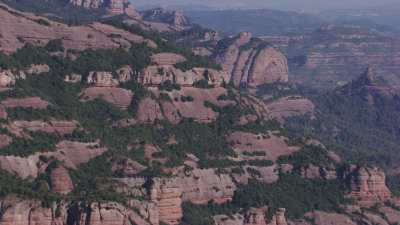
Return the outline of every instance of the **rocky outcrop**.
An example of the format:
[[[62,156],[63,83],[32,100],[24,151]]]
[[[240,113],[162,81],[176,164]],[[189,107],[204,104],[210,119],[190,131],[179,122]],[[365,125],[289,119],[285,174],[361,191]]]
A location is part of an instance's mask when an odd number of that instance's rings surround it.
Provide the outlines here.
[[[10,8],[3,4],[0,10],[0,32],[2,35],[0,38],[0,51],[11,53],[22,47],[27,43],[38,45],[45,45],[51,40],[60,39],[65,49],[83,50],[88,49],[109,49],[122,47],[127,48],[131,46],[130,42],[139,44],[143,43],[153,48],[157,46],[155,43],[142,37],[106,24],[95,23],[85,26],[75,26],[71,27],[61,23],[51,21],[46,18],[35,16],[31,14],[20,12]],[[38,21],[45,21],[39,23]]]
[[[222,100],[217,98],[222,95],[227,95],[227,90],[221,87],[208,89],[204,89],[188,87],[184,87],[179,90],[174,90],[170,92],[159,91],[157,88],[148,88],[153,94],[155,98],[148,97],[142,100],[139,104],[137,118],[141,122],[154,122],[154,120],[164,118],[175,124],[180,122],[184,118],[192,118],[199,122],[208,123],[213,121],[218,117],[218,112],[215,112],[212,108],[205,106],[204,102],[208,102],[220,107],[223,107],[231,104],[235,104],[235,102],[228,100]],[[183,100],[189,96],[192,98],[189,101]]]
[[[283,123],[286,118],[298,116],[307,116],[312,119],[316,118],[314,114],[315,112],[315,105],[310,100],[300,96],[286,96],[288,97],[283,97],[271,102],[266,104],[266,109],[270,118],[274,118]]]
[[[357,200],[361,203],[369,204],[389,199],[391,197],[391,193],[386,184],[386,177],[384,172],[380,169],[376,167],[369,168],[367,167],[351,167],[349,176],[350,182],[350,190],[351,188],[350,196]]]
[[[51,183],[50,183],[52,191],[58,193],[62,194],[66,194],[70,193],[73,189],[73,184],[70,176],[68,170],[61,166],[57,168],[56,168],[51,171],[50,178]]]
[[[276,82],[288,82],[288,65],[286,57],[281,53],[265,43],[257,39],[252,39],[251,33],[241,33],[240,35],[229,40],[223,41],[229,43],[228,47],[217,52],[216,59],[222,66],[224,70],[231,74],[231,80],[235,86],[245,85],[246,86],[253,87]]]
[[[344,214],[333,213],[329,213],[320,211],[314,211],[316,212],[308,213],[306,214],[306,218],[313,219],[311,220],[315,223],[312,224],[321,225],[357,225],[357,223],[353,221],[350,217]]]
[[[269,160],[274,161],[280,157],[278,156],[289,155],[300,149],[298,147],[288,146],[288,145],[283,137],[279,137],[271,133],[263,134],[256,134],[237,131],[230,134],[227,138],[227,142],[230,143],[234,150],[238,154],[238,158],[242,160]]]
[[[48,102],[43,100],[39,97],[27,97],[25,98],[9,98],[5,100],[3,100],[0,104],[2,106],[5,108],[16,108],[20,107],[25,108],[42,109],[46,109],[49,105],[49,103]]]
[[[91,101],[95,99],[101,99],[115,106],[116,107],[123,109],[127,109],[131,103],[133,96],[133,95],[132,91],[126,89],[113,87],[91,87],[84,90],[81,96],[81,100],[84,101]]]
[[[148,10],[142,13],[142,18],[147,21],[158,22],[160,22],[168,24],[172,26],[176,29],[182,29],[185,27],[189,25],[188,19],[186,18],[182,12],[178,11],[171,11],[165,10],[161,8],[158,8],[154,9]]]
[[[2,106],[0,102],[0,119],[6,119],[8,116],[6,109],[3,105]]]
[[[99,225],[125,225],[129,224],[146,225],[150,225],[150,223],[145,220],[136,212],[117,203],[112,202],[102,203],[95,203],[87,204],[83,202],[79,202],[70,204],[66,203],[55,203],[49,208],[45,208],[41,206],[40,202],[26,200],[13,199],[2,201],[3,214],[0,217],[0,224],[5,225],[55,225],[76,224]]]
[[[34,64],[30,65],[26,70],[25,68],[25,73],[31,75],[38,75],[44,73],[48,73],[50,71],[50,67],[48,65],[44,64],[40,64],[36,65],[37,64]]]
[[[173,65],[186,61],[186,58],[181,55],[173,53],[169,53],[165,52],[164,53],[160,53],[152,55],[151,58],[152,62],[158,65],[162,65],[160,66],[167,65]]]
[[[11,144],[12,142],[12,138],[10,136],[2,134],[0,134],[0,149],[5,147]]]
[[[53,158],[64,163],[67,168],[76,169],[80,165],[86,163],[92,159],[103,154],[107,149],[99,146],[99,143],[86,143],[66,141],[63,141],[57,144],[55,151],[51,152],[39,153],[34,154],[27,157],[14,156],[10,155],[6,156],[0,156],[0,168],[10,173],[15,174],[22,178],[36,178],[40,173],[44,172],[48,165],[44,162],[42,162],[43,157],[48,159]],[[46,149],[43,149],[44,152]]]
[[[242,214],[236,214],[228,216],[226,215],[220,215],[214,216],[214,221],[216,225],[288,225],[286,220],[285,213],[286,209],[280,208],[276,211],[271,220],[269,222],[266,216],[269,207],[263,207],[261,208],[250,208]]]
[[[120,68],[116,71],[116,73],[118,77],[118,81],[121,83],[123,83],[129,81],[133,79],[134,73],[131,67],[127,65]]]
[[[183,215],[182,206],[181,208],[182,200],[182,187],[177,183],[171,180],[165,179],[159,179],[154,182],[154,184],[151,190],[151,194],[150,199],[157,202],[159,214],[159,220],[167,224],[173,225],[178,224]]]
[[[71,75],[66,75],[64,79],[65,82],[70,83],[80,83],[82,80],[82,75],[76,74],[69,74]]]
[[[87,78],[87,84],[92,84],[98,87],[113,87],[118,86],[119,83],[117,79],[114,79],[114,78],[111,72],[99,71],[94,71],[90,72]]]
[[[29,137],[29,133],[25,133],[25,131],[33,132],[37,132],[39,131],[51,134],[55,134],[61,136],[68,134],[72,134],[79,126],[77,121],[66,121],[50,120],[48,121],[15,121],[11,122],[6,126],[10,132],[19,137]]]
[[[182,86],[193,86],[194,82],[201,80],[207,80],[209,85],[218,86],[225,83],[229,80],[229,75],[225,72],[212,69],[202,68],[194,68],[184,72],[170,65],[165,65],[163,66],[150,66],[144,69],[139,75],[138,82],[146,86],[157,86],[167,81],[178,84]]]
[[[128,16],[132,16],[136,17],[138,14],[134,8],[130,6],[129,2],[126,0],[69,0],[70,4],[71,4],[78,7],[82,7],[88,9],[106,9],[108,15],[112,16],[122,14],[127,14]]]
[[[13,74],[11,70],[0,70],[0,88],[9,87],[15,85],[16,79],[15,75]]]

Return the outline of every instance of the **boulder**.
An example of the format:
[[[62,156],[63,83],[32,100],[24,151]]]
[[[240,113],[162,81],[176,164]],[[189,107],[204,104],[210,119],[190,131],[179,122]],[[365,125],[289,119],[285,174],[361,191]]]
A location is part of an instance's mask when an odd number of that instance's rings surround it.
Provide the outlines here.
[[[0,88],[10,87],[11,86],[15,85],[16,80],[16,76],[13,74],[11,70],[6,70],[2,71],[0,68]]]

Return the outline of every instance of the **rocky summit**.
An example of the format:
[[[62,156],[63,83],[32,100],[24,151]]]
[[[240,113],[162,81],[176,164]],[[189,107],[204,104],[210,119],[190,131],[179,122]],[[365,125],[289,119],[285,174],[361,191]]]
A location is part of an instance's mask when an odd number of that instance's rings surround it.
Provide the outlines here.
[[[365,73],[354,71],[358,77],[334,89],[326,89],[323,93],[301,82],[299,71],[323,71],[318,75],[330,80],[338,65],[353,64],[369,57],[359,52],[376,37],[366,34],[355,36],[335,27],[320,28],[319,32],[337,34],[333,39],[360,40],[359,45],[349,45],[353,55],[343,60],[344,52],[326,53],[327,49],[344,47],[330,39],[324,45],[307,42],[311,37],[291,36],[290,42],[296,40],[296,46],[280,44],[269,37],[257,37],[248,32],[229,35],[194,24],[180,11],[171,11],[160,8],[138,11],[128,2],[119,0],[75,0],[64,2],[20,0],[0,2],[0,225],[296,225],[381,225],[398,224],[400,220],[399,117],[398,86],[394,74],[386,75],[379,62],[364,68]],[[308,56],[305,64],[293,66],[293,48]],[[377,54],[376,59],[384,61],[392,54]],[[332,73],[319,69],[326,66]]]

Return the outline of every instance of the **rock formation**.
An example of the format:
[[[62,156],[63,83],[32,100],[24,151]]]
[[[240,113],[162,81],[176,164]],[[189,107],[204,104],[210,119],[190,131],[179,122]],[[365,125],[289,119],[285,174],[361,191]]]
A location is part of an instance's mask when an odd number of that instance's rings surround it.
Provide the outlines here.
[[[159,53],[151,56],[152,62],[156,63],[155,64],[163,66],[164,65],[173,65],[186,61],[186,58],[181,55],[173,53]]]
[[[298,116],[308,116],[312,119],[316,118],[314,114],[315,112],[315,107],[314,103],[310,101],[310,100],[300,96],[286,96],[288,97],[283,97],[271,102],[266,105],[266,109],[268,112],[270,118],[274,118],[281,122],[284,122],[284,119],[291,117]]]
[[[133,95],[132,91],[126,89],[113,87],[91,87],[84,90],[81,96],[81,100],[84,101],[90,101],[96,99],[101,99],[115,106],[116,107],[123,109],[127,109],[131,103],[133,96]]]
[[[61,166],[52,170],[50,175],[51,185],[51,190],[54,192],[62,194],[66,194],[70,193],[73,189],[73,184],[69,174],[68,170]]]
[[[265,43],[256,39],[252,39],[251,33],[241,33],[240,35],[229,40],[224,40],[230,45],[221,47],[224,49],[219,49],[216,55],[216,59],[222,66],[224,70],[231,74],[231,80],[235,86],[245,85],[246,86],[253,87],[276,82],[288,82],[288,65],[286,57],[281,53]]]
[[[380,169],[376,167],[369,168],[367,167],[352,167],[349,175],[350,183],[350,190],[351,188],[350,196],[354,198],[362,203],[373,203],[378,201],[382,201],[386,200],[391,197],[391,191],[387,188],[386,183],[386,177],[384,172]]]
[[[1,134],[0,135],[0,149],[5,147],[12,143],[12,138],[7,135]]]
[[[114,78],[111,72],[99,71],[94,71],[90,72],[87,78],[87,84],[92,84],[98,87],[114,87],[118,85],[119,83],[117,79],[114,79]]]
[[[44,73],[48,73],[50,71],[50,67],[48,65],[44,64],[41,64],[37,65],[34,64],[30,65],[26,70],[25,68],[25,73],[27,74],[34,75],[38,75]]]
[[[227,141],[231,144],[235,152],[238,153],[240,159],[245,160],[269,160],[273,161],[277,160],[279,156],[285,155],[289,155],[300,149],[298,147],[292,146],[288,146],[285,140],[285,138],[276,136],[270,133],[265,134],[259,133],[261,134],[245,133],[247,132],[236,131],[231,134],[227,137]],[[251,156],[252,152],[254,156]]]
[[[157,9],[148,10],[143,13],[143,19],[147,21],[158,22],[160,22],[168,24],[172,26],[176,29],[181,29],[189,25],[188,19],[186,18],[182,12],[178,11],[168,11],[161,8],[155,8]]]
[[[96,22],[86,26],[76,26],[72,27],[56,22],[51,21],[46,18],[34,16],[30,14],[14,10],[3,4],[0,10],[0,32],[3,36],[0,36],[0,51],[11,53],[23,47],[27,42],[36,45],[46,45],[50,40],[61,39],[64,49],[84,50],[89,48],[94,49],[107,49],[123,47],[131,47],[131,42],[136,44],[144,43],[153,48],[158,47],[155,43],[142,37],[114,27]],[[46,25],[36,22],[38,21],[45,21]]]
[[[171,65],[158,66],[152,65],[144,69],[140,74],[138,78],[138,82],[144,85],[149,86],[157,86],[167,81],[178,84],[182,86],[193,86],[194,82],[201,80],[207,80],[209,85],[219,86],[223,84],[228,82],[229,78],[229,74],[224,71],[220,71],[212,69],[202,68],[194,68],[187,71],[183,71],[178,69]]]
[[[20,107],[25,108],[42,109],[46,109],[49,105],[49,103],[48,102],[43,100],[39,97],[28,97],[24,98],[9,98],[0,102],[0,106],[1,105],[5,108],[16,108]]]
[[[37,132],[39,131],[57,135],[62,136],[68,134],[72,134],[78,127],[78,121],[64,121],[50,120],[46,122],[44,121],[15,121],[11,122],[5,127],[13,134],[18,137],[29,137],[29,133],[25,133],[25,131],[33,132]]]
[[[5,71],[0,70],[0,88],[9,87],[15,85],[16,79],[15,75],[9,70],[3,70]]]

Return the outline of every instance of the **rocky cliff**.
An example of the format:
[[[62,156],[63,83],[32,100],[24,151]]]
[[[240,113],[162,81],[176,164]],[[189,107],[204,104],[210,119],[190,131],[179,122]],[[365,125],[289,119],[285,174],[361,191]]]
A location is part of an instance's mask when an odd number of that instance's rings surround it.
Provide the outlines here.
[[[252,35],[249,33],[241,33],[241,34],[228,40],[221,41],[217,47],[216,59],[222,66],[224,70],[231,74],[231,80],[235,86],[243,85],[253,87],[276,82],[288,82],[288,65],[286,57],[281,53],[266,43],[257,39],[252,39]]]

